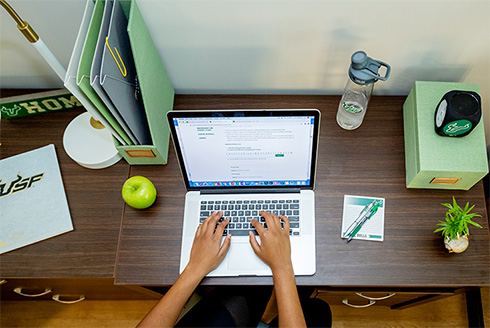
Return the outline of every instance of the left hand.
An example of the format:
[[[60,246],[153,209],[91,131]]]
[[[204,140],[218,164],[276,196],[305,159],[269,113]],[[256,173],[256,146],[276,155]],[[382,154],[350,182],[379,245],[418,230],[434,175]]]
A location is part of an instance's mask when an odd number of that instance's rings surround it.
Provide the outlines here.
[[[222,216],[224,212],[214,212],[201,224],[199,225],[194,239],[189,262],[185,270],[188,270],[202,278],[211,271],[215,269],[223,260],[229,250],[231,239],[231,234],[227,235],[222,245],[221,244],[222,236],[225,228],[229,222],[229,218],[224,220],[216,226],[219,220]]]

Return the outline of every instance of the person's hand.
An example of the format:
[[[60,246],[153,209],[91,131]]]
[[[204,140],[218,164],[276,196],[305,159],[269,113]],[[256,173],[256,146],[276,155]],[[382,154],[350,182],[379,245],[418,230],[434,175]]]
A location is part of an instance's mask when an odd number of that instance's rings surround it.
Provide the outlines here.
[[[218,266],[224,258],[229,248],[231,235],[228,235],[220,247],[223,232],[230,219],[224,220],[217,226],[216,225],[223,214],[222,212],[213,212],[198,228],[194,240],[188,264],[177,280],[163,297],[139,324],[138,327],[174,327],[187,301],[204,276]]]
[[[288,269],[292,268],[291,253],[291,249],[289,237],[290,221],[284,216],[279,216],[263,211],[259,211],[260,215],[264,217],[267,225],[267,230],[260,223],[255,220],[251,220],[251,223],[255,228],[261,239],[261,244],[259,245],[253,232],[249,232],[250,239],[250,243],[256,255],[270,267],[273,273],[274,272],[279,269]],[[281,219],[284,223],[284,229],[281,225]]]
[[[199,276],[202,278],[211,271],[215,269],[222,261],[226,255],[230,246],[231,238],[230,234],[227,235],[222,245],[220,245],[223,233],[225,228],[229,222],[229,219],[224,219],[217,227],[216,225],[223,214],[223,212],[213,212],[198,228],[193,243],[190,256],[190,259],[186,269]]]

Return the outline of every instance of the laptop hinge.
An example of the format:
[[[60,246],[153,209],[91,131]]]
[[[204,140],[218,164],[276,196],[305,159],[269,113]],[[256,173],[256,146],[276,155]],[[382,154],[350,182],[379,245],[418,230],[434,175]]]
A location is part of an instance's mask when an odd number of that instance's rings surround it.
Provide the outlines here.
[[[251,194],[274,193],[300,193],[302,189],[298,188],[285,188],[263,189],[254,188],[248,189],[239,189],[239,190],[231,188],[225,188],[221,189],[206,189],[200,190],[200,194]]]

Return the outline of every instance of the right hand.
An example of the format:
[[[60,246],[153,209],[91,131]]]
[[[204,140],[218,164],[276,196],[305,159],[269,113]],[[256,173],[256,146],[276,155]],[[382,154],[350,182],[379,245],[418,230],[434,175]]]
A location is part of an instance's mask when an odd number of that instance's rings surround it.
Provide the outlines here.
[[[255,228],[261,239],[261,244],[259,245],[253,233],[249,232],[250,243],[256,255],[271,268],[273,272],[279,269],[288,269],[292,268],[290,239],[289,238],[290,223],[286,216],[272,214],[264,211],[260,211],[260,215],[264,217],[267,225],[267,230],[260,223],[255,220],[251,220],[251,223]],[[281,219],[284,223],[284,229],[281,225]]]

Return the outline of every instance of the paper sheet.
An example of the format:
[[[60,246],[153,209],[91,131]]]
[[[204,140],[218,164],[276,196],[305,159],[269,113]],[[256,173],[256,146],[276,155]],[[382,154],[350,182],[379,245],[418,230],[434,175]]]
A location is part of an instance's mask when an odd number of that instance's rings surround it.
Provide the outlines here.
[[[146,145],[152,145],[152,140],[148,125],[147,117],[143,106],[141,94],[137,92],[137,77],[135,65],[127,29],[128,22],[118,1],[114,0],[114,4],[107,34],[107,42],[105,36],[103,39],[103,53],[100,68],[100,82],[101,86],[119,113],[121,118],[131,131],[137,141],[135,144]]]
[[[111,126],[124,141],[127,144],[132,144],[131,140],[106,106],[94,90],[90,84],[90,73],[94,56],[104,11],[104,2],[101,0],[96,0],[94,9],[88,29],[85,41],[81,55],[77,73],[77,85],[88,98],[92,102],[103,117],[109,122]]]
[[[91,101],[82,91],[77,84],[77,71],[86,37],[94,8],[94,2],[91,0],[86,0],[86,6],[78,34],[68,66],[65,78],[64,85],[82,104],[87,111],[95,118],[102,123],[121,144],[126,145],[125,141],[119,135],[94,105]]]
[[[54,145],[49,145],[38,149],[0,160],[0,254],[64,233],[73,230],[73,227],[65,193]]]

